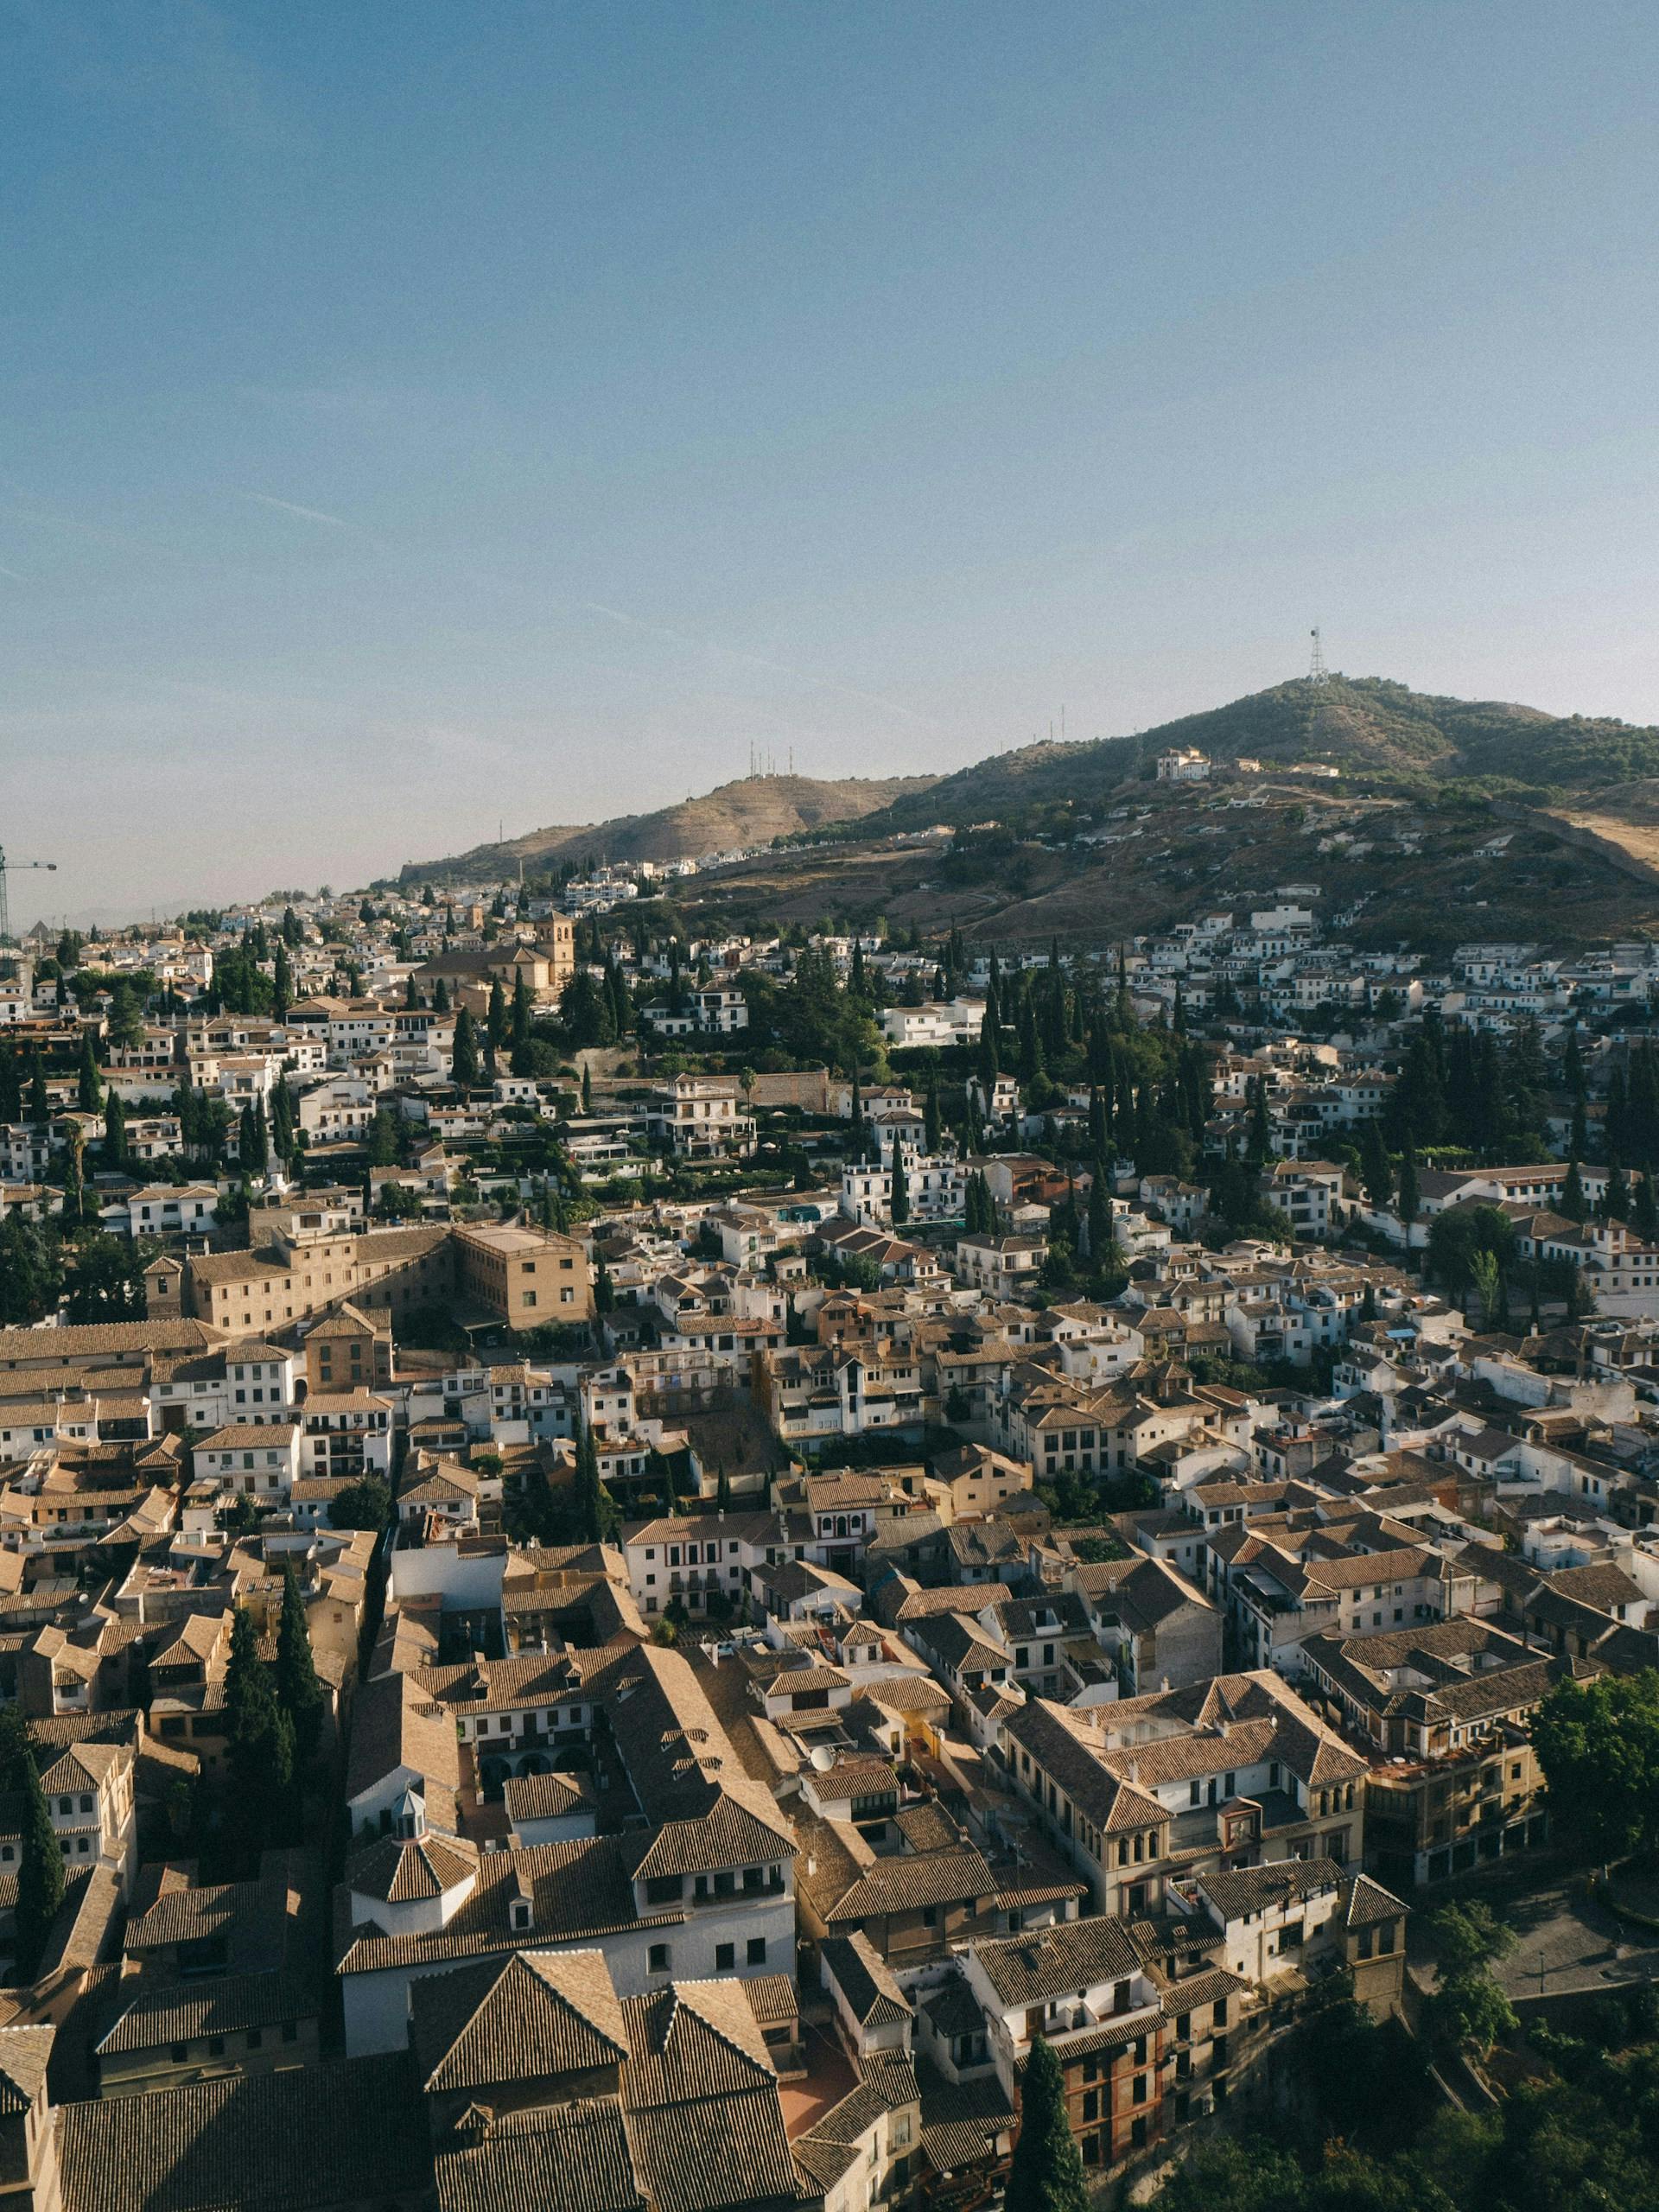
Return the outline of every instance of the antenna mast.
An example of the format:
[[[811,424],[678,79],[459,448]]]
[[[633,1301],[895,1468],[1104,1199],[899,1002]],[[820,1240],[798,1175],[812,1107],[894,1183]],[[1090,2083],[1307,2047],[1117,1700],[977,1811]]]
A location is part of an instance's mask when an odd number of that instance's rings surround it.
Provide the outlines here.
[[[1322,689],[1328,684],[1329,676],[1323,655],[1320,630],[1316,626],[1311,631],[1312,646],[1308,681],[1314,689]]]

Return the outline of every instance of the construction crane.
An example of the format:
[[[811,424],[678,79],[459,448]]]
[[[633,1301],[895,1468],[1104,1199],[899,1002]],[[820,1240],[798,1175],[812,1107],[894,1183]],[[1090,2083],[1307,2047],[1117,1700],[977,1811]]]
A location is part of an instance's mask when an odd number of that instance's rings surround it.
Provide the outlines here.
[[[8,880],[11,873],[27,870],[41,870],[55,872],[58,864],[45,862],[22,862],[8,860],[3,849],[0,849],[0,945],[8,945],[13,942],[9,910]]]

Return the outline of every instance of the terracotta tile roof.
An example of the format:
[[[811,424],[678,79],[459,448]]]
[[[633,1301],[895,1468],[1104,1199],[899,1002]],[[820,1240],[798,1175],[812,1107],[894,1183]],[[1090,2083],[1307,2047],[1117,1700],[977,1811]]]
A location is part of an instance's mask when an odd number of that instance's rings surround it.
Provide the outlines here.
[[[44,2082],[56,2030],[49,2023],[31,2025],[0,2027],[0,2113],[15,2114],[25,2112],[34,2104]]]
[[[232,2033],[313,2017],[320,2011],[317,1997],[299,1975],[279,1972],[233,1975],[140,1992],[96,2046],[99,2056],[137,2052],[207,2035]]]
[[[459,1885],[477,1872],[478,1853],[471,1843],[429,1832],[417,1838],[384,1837],[373,1842],[347,1864],[346,1878],[353,1892],[395,1904],[436,1897]]]
[[[1009,2007],[1033,2005],[1059,1993],[1127,1979],[1141,1971],[1141,1961],[1126,1923],[1117,1918],[1092,1917],[972,1947],[972,1951],[1000,2000]]]
[[[410,1986],[410,2044],[424,2093],[488,2088],[509,2082],[593,2072],[622,2064],[629,2052],[624,2018],[603,1955],[600,1951],[522,1952],[506,1959],[421,1977]]]
[[[133,2096],[62,2106],[58,2112],[57,2143],[62,2212],[303,2212],[303,2207],[420,2197],[429,2178],[426,2124],[406,2058],[397,2055],[208,2082]]]
[[[439,2212],[639,2212],[645,2202],[636,2176],[620,2100],[607,2097],[498,2115],[480,2140],[442,2148],[433,2163]]]
[[[860,1929],[847,1937],[827,1937],[821,1948],[823,1962],[859,2023],[867,2028],[912,2018],[914,2011],[887,1965]]]

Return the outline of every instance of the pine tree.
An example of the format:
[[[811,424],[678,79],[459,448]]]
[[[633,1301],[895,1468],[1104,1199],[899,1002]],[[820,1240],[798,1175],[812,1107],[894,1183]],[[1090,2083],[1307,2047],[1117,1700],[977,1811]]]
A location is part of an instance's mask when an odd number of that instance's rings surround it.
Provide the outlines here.
[[[1071,2129],[1065,2103],[1064,2077],[1058,2057],[1045,2037],[1033,2039],[1020,2086],[1020,2123],[1008,2174],[1004,2198],[1005,2212],[1088,2212],[1089,2196],[1080,2151]]]
[[[276,1690],[277,1701],[293,1729],[296,1771],[302,1774],[315,1756],[323,1714],[323,1692],[316,1673],[304,1605],[291,1563],[283,1565],[283,1593],[277,1634]]]
[[[464,1090],[474,1086],[480,1079],[480,1059],[474,1023],[470,1011],[463,1006],[456,1014],[452,1058],[452,1073],[454,1083]]]
[[[82,1113],[95,1114],[102,1104],[103,1089],[98,1064],[93,1050],[92,1034],[90,1029],[83,1031],[77,1083],[77,1106]]]

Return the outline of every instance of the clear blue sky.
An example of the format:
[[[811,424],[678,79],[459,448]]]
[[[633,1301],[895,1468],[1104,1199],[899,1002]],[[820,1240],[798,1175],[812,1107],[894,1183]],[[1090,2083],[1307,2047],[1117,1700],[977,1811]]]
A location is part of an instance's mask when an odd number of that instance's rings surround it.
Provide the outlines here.
[[[310,0],[0,0],[0,842],[65,868],[15,885],[14,911],[117,914],[295,884],[346,883],[495,834],[663,803],[744,772],[752,741],[822,774],[947,768],[1046,731],[1064,702],[1070,736],[1133,730],[1300,672],[1317,620],[1333,665],[1439,690],[1659,720],[1659,321],[1655,304],[1659,13],[1649,4],[983,4]]]

